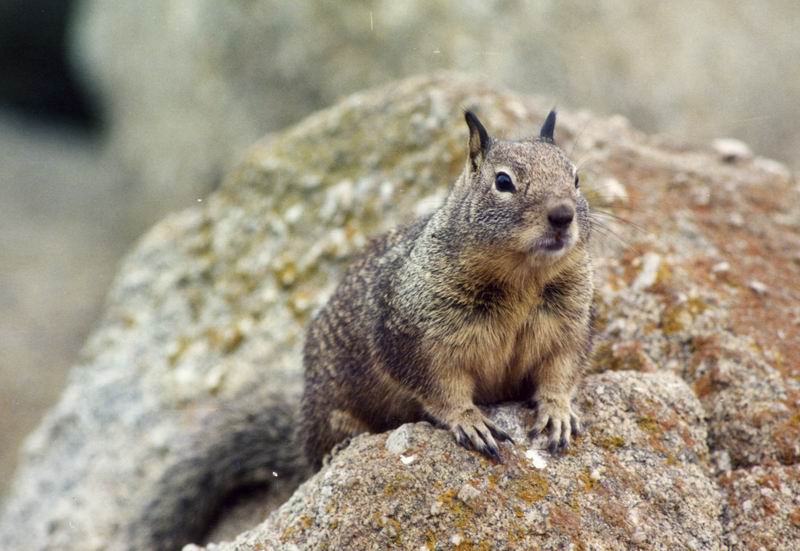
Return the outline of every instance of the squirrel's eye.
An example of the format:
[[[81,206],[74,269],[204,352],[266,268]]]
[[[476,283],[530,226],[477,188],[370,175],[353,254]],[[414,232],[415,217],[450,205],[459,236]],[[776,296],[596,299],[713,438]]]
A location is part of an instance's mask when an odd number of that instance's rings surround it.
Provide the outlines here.
[[[579,189],[579,176],[577,173],[575,176],[575,188],[578,189]]]
[[[496,176],[495,184],[498,191],[503,192],[515,192],[516,190],[511,178],[509,175],[503,172],[499,172]]]

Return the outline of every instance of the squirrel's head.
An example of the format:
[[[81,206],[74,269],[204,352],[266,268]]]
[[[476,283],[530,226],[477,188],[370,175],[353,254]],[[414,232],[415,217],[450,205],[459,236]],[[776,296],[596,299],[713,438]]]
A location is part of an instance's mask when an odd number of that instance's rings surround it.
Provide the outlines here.
[[[471,236],[498,251],[532,259],[538,262],[553,262],[564,256],[577,245],[588,240],[590,228],[588,205],[579,188],[579,179],[576,168],[554,141],[556,114],[554,110],[549,113],[537,136],[516,141],[496,140],[491,138],[477,117],[470,111],[464,112],[469,131],[469,153],[465,170],[454,191],[461,221],[466,223]]]

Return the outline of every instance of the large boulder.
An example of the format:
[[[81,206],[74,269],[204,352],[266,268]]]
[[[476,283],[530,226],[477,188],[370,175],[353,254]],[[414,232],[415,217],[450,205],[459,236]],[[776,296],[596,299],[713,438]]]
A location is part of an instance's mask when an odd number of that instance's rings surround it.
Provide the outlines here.
[[[638,133],[618,116],[604,121],[588,114],[563,111],[556,137],[581,167],[583,187],[596,209],[597,355],[580,397],[590,431],[565,458],[553,459],[518,434],[519,448],[505,448],[510,460],[493,466],[457,447],[445,432],[422,425],[404,427],[388,448],[399,449],[407,433],[407,466],[387,448],[387,434],[359,437],[264,524],[241,537],[236,549],[258,549],[274,535],[289,545],[320,541],[336,525],[343,542],[385,541],[431,530],[440,548],[461,545],[474,537],[450,521],[480,519],[475,538],[500,542],[518,536],[527,543],[555,546],[583,537],[602,546],[612,544],[604,530],[615,534],[619,545],[716,548],[753,526],[773,526],[749,515],[738,515],[732,492],[749,492],[749,487],[725,482],[766,464],[797,465],[798,377],[800,265],[800,206],[797,186],[780,163],[719,148],[694,148]],[[300,346],[309,315],[326,300],[351,255],[371,236],[436,206],[464,163],[466,134],[460,110],[475,107],[490,130],[511,137],[533,133],[550,107],[549,103],[496,89],[482,82],[449,73],[403,81],[353,96],[252,147],[219,190],[200,203],[159,223],[128,256],[111,291],[105,312],[61,400],[30,439],[0,519],[0,548],[115,549],[135,508],[212,407],[257,383],[295,397],[300,385]],[[792,513],[771,519],[793,543]],[[520,427],[525,415],[502,407],[508,428]],[[361,478],[385,486],[350,484],[355,461],[360,462]],[[365,527],[354,523],[368,512],[378,512]]]
[[[455,446],[449,433],[423,423],[399,427],[390,434],[360,436],[301,488],[265,523],[228,544],[207,546],[208,551],[230,551],[268,548],[297,549],[568,549],[571,545],[594,549],[629,549],[647,545],[655,548],[722,549],[719,496],[707,469],[708,454],[702,407],[684,382],[672,373],[639,374],[618,372],[591,376],[582,389],[580,402],[590,425],[588,433],[565,457],[553,458],[543,450],[544,442],[527,445],[525,435],[534,415],[528,410],[507,407],[495,410],[493,418],[517,440],[518,446],[503,445],[504,463],[499,464]]]
[[[792,24],[800,15],[798,3],[786,0],[769,10],[740,3],[711,4],[700,10],[692,0],[678,0],[646,8],[626,2],[458,2],[439,0],[336,2],[251,0],[84,0],[76,15],[76,57],[103,102],[108,121],[110,146],[144,186],[134,204],[144,203],[138,215],[150,219],[166,207],[186,206],[213,186],[242,149],[268,131],[279,129],[338,99],[342,95],[422,71],[448,69],[476,71],[493,81],[524,91],[546,92],[560,104],[584,105],[600,112],[623,112],[639,125],[698,140],[726,134],[749,140],[759,150],[795,160],[800,149],[794,122],[800,118],[800,79],[796,78],[795,62],[800,50]]]

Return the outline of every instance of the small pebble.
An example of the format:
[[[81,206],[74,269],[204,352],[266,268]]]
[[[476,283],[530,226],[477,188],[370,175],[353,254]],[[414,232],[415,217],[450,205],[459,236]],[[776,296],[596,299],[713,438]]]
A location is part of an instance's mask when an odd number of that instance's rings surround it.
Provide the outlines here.
[[[411,429],[410,425],[403,425],[391,432],[386,441],[385,448],[391,453],[399,455],[404,453],[408,448],[410,444],[410,437]]]
[[[656,282],[661,262],[661,257],[659,254],[652,252],[647,252],[642,258],[642,269],[632,285],[633,289],[638,290],[644,290],[651,286]]]
[[[457,495],[458,499],[462,501],[468,505],[481,495],[481,492],[471,484],[465,482],[461,487]]]
[[[788,180],[791,178],[791,172],[787,166],[777,161],[768,158],[758,157],[754,161],[755,166],[764,171]]]
[[[696,206],[708,206],[711,202],[711,191],[709,186],[701,185],[693,188],[691,193],[692,197],[693,204]]]
[[[748,287],[757,294],[762,296],[767,294],[768,288],[766,284],[757,280],[752,280],[748,283]]]
[[[636,545],[641,545],[646,541],[647,537],[645,533],[641,528],[636,528],[631,536],[631,542]]]
[[[530,460],[533,467],[539,469],[543,469],[547,466],[547,462],[545,458],[535,449],[531,448],[525,452],[525,456]]]
[[[611,177],[599,179],[592,187],[592,190],[596,192],[604,204],[626,204],[628,201],[628,193],[625,186],[615,178]]]
[[[726,261],[723,261],[716,264],[711,268],[711,272],[716,274],[729,272],[731,268],[730,264]]]
[[[731,163],[752,158],[753,154],[748,145],[739,140],[731,138],[721,138],[713,141],[711,145],[713,150],[719,155],[724,162]]]
[[[733,227],[740,228],[744,226],[745,222],[743,216],[738,212],[732,212],[729,216],[729,224]]]

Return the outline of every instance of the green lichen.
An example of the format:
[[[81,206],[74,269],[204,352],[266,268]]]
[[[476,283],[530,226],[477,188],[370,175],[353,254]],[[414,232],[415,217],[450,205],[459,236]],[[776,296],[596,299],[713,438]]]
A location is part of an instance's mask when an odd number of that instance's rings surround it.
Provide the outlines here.
[[[535,503],[545,498],[549,492],[549,484],[546,477],[536,472],[530,472],[511,482],[509,489],[512,494],[519,499],[529,504]]]
[[[597,481],[591,475],[591,470],[588,468],[579,474],[579,480],[581,483],[583,491],[587,493],[593,491],[597,485]]]
[[[663,432],[663,428],[657,421],[652,418],[646,417],[639,417],[636,422],[638,427],[644,431],[652,435],[661,435]]]
[[[192,341],[188,337],[182,336],[178,338],[178,342],[176,346],[174,351],[167,357],[168,364],[172,367],[176,366],[180,361],[182,357],[188,349]]]
[[[625,439],[618,435],[613,435],[609,436],[607,435],[595,436],[593,435],[592,439],[595,444],[601,447],[610,451],[615,451],[621,448],[625,445]]]
[[[453,525],[461,529],[468,529],[476,513],[462,501],[457,498],[457,490],[451,489],[439,495],[438,500],[453,519]]]
[[[683,302],[667,306],[662,313],[660,323],[660,327],[665,334],[670,335],[681,332],[687,329],[687,324],[690,324],[698,316],[708,309],[708,304],[697,297],[693,297]]]

